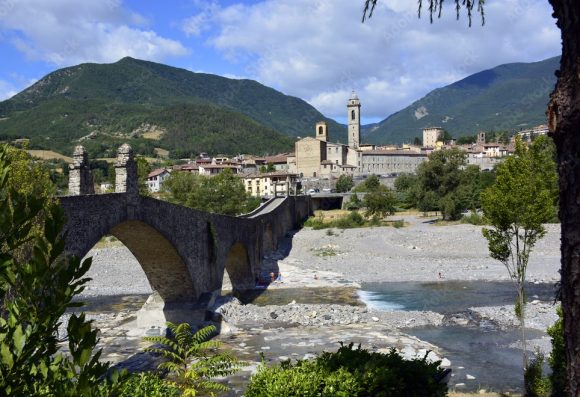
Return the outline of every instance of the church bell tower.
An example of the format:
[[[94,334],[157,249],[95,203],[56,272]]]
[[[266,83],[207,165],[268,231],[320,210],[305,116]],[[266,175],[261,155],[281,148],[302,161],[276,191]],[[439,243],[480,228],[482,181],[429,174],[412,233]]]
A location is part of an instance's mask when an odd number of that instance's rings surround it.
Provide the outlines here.
[[[360,144],[360,110],[361,106],[360,101],[358,97],[354,91],[353,91],[347,105],[348,115],[348,146],[355,149],[358,149]]]

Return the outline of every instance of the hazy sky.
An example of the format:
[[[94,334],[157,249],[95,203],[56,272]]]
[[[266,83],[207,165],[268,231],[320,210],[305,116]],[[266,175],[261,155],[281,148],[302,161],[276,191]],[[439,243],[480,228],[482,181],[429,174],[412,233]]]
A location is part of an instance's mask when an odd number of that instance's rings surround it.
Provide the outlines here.
[[[452,2],[448,1],[443,17],[430,25],[428,17],[417,18],[417,2],[413,0],[382,0],[372,19],[361,24],[363,0],[266,0],[260,1],[160,0],[0,0],[0,99],[6,99],[55,69],[84,62],[111,63],[125,56],[161,62],[174,66],[236,78],[250,78],[289,94],[303,98],[328,116],[343,122],[346,102],[352,90],[356,90],[363,104],[363,122],[378,121],[403,108],[433,89],[450,83],[478,71],[504,63],[538,61],[560,54],[560,38],[547,0],[488,0],[486,6],[486,23],[483,27],[477,14],[470,29],[464,15],[456,22]]]

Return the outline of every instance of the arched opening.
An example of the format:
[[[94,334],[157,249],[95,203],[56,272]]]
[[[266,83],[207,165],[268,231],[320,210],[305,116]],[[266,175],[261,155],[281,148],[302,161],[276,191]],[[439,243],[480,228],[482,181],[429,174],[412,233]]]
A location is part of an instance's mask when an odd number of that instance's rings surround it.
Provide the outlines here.
[[[173,245],[158,231],[143,222],[137,221],[126,221],[116,226],[111,230],[111,234],[121,241],[133,254],[141,266],[150,284],[154,294],[158,295],[161,300],[166,303],[181,302],[192,302],[196,297],[191,277],[186,265]]]
[[[319,126],[318,131],[319,135],[323,135],[324,131],[324,130],[323,126]]]
[[[253,273],[251,269],[248,253],[244,245],[238,242],[233,245],[230,249],[225,264],[224,275],[227,274],[231,283],[231,289],[234,291],[252,288],[255,282]]]
[[[351,120],[356,120],[356,115],[355,110],[351,110]]]

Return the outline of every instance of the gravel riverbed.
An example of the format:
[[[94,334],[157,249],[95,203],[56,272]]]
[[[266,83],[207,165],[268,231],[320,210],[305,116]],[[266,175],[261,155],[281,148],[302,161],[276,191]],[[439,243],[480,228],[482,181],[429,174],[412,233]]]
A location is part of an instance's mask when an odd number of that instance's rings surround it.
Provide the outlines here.
[[[407,226],[402,228],[382,227],[326,231],[305,228],[280,240],[279,250],[265,256],[261,272],[264,277],[271,272],[280,273],[283,279],[269,285],[267,290],[318,288],[360,288],[363,283],[389,282],[504,281],[508,280],[508,273],[501,263],[489,258],[485,239],[481,236],[481,227],[466,225],[437,226],[430,219],[406,217]],[[211,309],[220,322],[224,340],[241,354],[254,354],[254,363],[260,360],[255,353],[261,351],[271,360],[281,360],[298,350],[296,358],[306,358],[323,350],[336,348],[334,334],[360,342],[371,348],[384,349],[394,347],[407,356],[414,357],[424,353],[425,349],[434,351],[434,358],[444,358],[445,352],[402,331],[419,327],[470,326],[492,325],[493,329],[506,330],[513,329],[518,325],[513,305],[492,306],[484,302],[461,313],[442,314],[431,311],[379,311],[363,305],[294,303],[273,305],[242,304],[234,297],[221,297]],[[113,243],[104,248],[93,249],[89,254],[94,260],[88,276],[93,278],[81,296],[90,299],[110,296],[145,295],[151,292],[146,276],[133,256],[125,247]],[[538,283],[555,283],[559,278],[560,257],[559,246],[559,225],[547,225],[547,235],[538,242],[531,256],[527,280]],[[103,325],[102,340],[114,348],[105,350],[105,359],[122,362],[131,349],[142,348],[142,341],[134,336],[128,338],[131,314],[126,309],[119,314],[95,315],[97,326]],[[551,302],[532,301],[527,307],[527,326],[544,332],[556,319],[555,307]],[[549,352],[549,339],[543,337],[528,344]],[[293,340],[279,346],[268,356],[271,340]],[[143,362],[132,360],[138,368]],[[289,353],[281,353],[285,345]],[[228,286],[226,277],[224,288]]]

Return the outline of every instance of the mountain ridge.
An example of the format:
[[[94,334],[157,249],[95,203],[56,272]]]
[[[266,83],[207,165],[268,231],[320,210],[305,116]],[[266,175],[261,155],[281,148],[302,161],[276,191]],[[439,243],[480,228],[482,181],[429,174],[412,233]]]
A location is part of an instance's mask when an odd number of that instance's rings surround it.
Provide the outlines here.
[[[449,85],[435,89],[410,105],[392,114],[381,122],[364,126],[363,133],[366,140],[371,143],[403,143],[412,141],[414,137],[420,137],[424,127],[435,126],[443,127],[455,137],[475,134],[479,131],[515,130],[545,123],[545,113],[549,99],[549,94],[553,90],[556,80],[553,72],[559,68],[559,56],[536,62],[528,63],[523,62],[504,64],[475,73]]]

